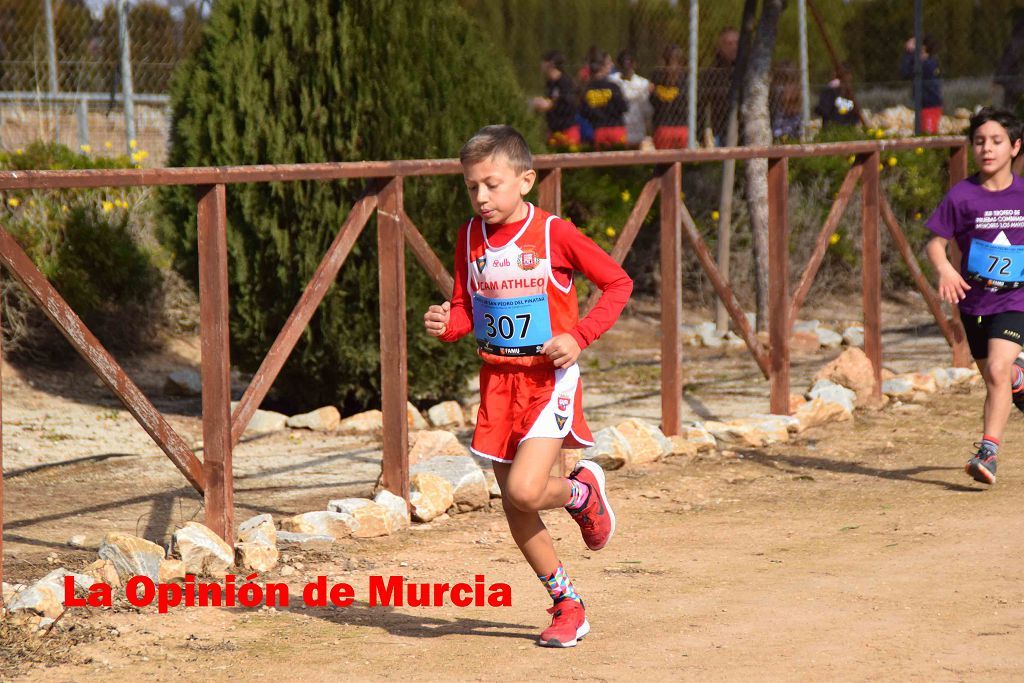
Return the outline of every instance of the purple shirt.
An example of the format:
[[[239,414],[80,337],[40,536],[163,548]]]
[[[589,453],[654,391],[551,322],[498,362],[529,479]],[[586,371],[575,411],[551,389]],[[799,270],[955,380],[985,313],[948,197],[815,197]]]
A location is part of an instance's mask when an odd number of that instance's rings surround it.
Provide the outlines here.
[[[956,184],[941,201],[924,225],[933,233],[948,240],[955,240],[962,254],[960,272],[971,287],[959,305],[961,312],[971,315],[987,315],[1009,311],[1024,311],[1024,287],[1000,291],[986,291],[980,282],[967,278],[967,262],[972,239],[1014,245],[1024,245],[1024,179],[1014,176],[1011,185],[1002,191],[990,191],[981,186],[975,175]]]

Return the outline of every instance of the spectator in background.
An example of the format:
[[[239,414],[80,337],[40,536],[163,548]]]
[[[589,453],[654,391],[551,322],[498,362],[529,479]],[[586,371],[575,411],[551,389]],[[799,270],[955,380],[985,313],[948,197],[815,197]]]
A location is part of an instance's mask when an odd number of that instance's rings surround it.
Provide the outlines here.
[[[1020,116],[1024,111],[1024,48],[1024,9],[1018,8],[1011,13],[1012,30],[1011,35],[998,64],[993,79],[994,84],[1003,87],[1003,106]]]
[[[723,144],[728,124],[729,94],[734,67],[737,60],[740,32],[733,27],[726,27],[719,34],[716,45],[716,53],[712,65],[701,70],[698,82],[698,94],[701,110],[699,117],[700,125],[711,130],[716,145]]]
[[[577,121],[578,107],[577,89],[570,76],[564,72],[564,55],[555,49],[544,53],[541,69],[546,81],[544,97],[534,97],[532,104],[534,109],[545,114],[548,131],[548,147],[573,150],[577,149],[581,143],[580,129]]]
[[[772,79],[770,93],[770,107],[773,135],[777,139],[786,139],[799,140],[802,135],[801,91],[799,77],[799,72],[791,61],[785,60],[778,63],[772,72]]]
[[[652,76],[653,89],[650,95],[650,101],[653,107],[653,139],[655,147],[659,149],[677,149],[687,147],[689,134],[687,122],[688,116],[688,83],[683,61],[683,50],[675,43],[667,46],[663,53],[661,66],[655,70]]]
[[[921,124],[922,132],[926,134],[937,134],[939,130],[939,124],[941,120],[943,104],[942,95],[942,84],[939,65],[935,54],[935,45],[931,37],[926,35],[923,39],[921,55],[922,65],[922,97]],[[899,65],[901,78],[913,80],[916,42],[913,37],[906,40],[905,49]]]
[[[627,132],[627,144],[632,147],[638,147],[647,134],[647,123],[651,116],[652,107],[649,98],[652,88],[651,81],[635,73],[635,63],[632,54],[627,50],[622,50],[618,56],[619,73],[612,73],[609,78],[614,83],[620,87],[627,104],[627,110],[624,118]]]
[[[583,92],[581,100],[581,114],[594,126],[594,148],[599,149],[614,147],[624,147],[626,143],[626,131],[624,119],[627,106],[620,87],[609,79],[610,66],[603,54],[601,59],[590,64],[591,78]]]
[[[820,93],[819,102],[815,110],[822,118],[822,129],[838,125],[852,126],[860,123],[859,111],[856,106],[852,88],[852,75],[848,64],[843,62],[840,66],[840,73],[835,74],[833,78]]]
[[[603,52],[595,45],[591,45],[588,49],[584,57],[584,62],[582,67],[578,70],[577,77],[577,81],[582,88],[588,83],[592,75],[591,66],[594,62],[598,62],[603,60]]]

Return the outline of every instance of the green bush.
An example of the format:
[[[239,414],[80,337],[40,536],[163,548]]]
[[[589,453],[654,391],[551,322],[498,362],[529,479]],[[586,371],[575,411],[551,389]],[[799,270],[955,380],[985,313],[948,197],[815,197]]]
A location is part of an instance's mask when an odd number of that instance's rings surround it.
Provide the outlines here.
[[[3,195],[4,225],[48,280],[103,343],[116,351],[135,350],[152,344],[152,332],[161,315],[161,278],[152,249],[144,243],[146,211],[144,189],[104,190],[10,191]],[[3,285],[5,342],[14,353],[37,360],[54,360],[73,357],[53,326],[20,287],[7,278]],[[126,157],[100,158],[78,153],[56,143],[35,143],[23,150],[0,152],[0,166],[3,170],[120,168],[132,165]]]
[[[453,0],[312,0],[306,3],[277,0],[226,0],[214,4],[198,52],[177,72],[172,93],[174,133],[169,158],[172,166],[376,160],[453,157],[467,138],[483,125],[502,122],[517,126],[535,143],[541,136],[507,60]],[[228,187],[227,198],[232,361],[244,369],[254,370],[283,325],[365,182],[296,182]],[[275,383],[276,400],[294,410],[330,402],[350,411],[380,402],[376,236],[372,220]],[[412,257],[406,274],[410,393],[415,401],[456,395],[477,363],[469,340],[451,348],[426,336],[421,327],[425,307],[441,298]],[[471,213],[461,176],[405,181],[405,208],[447,267],[451,268],[457,228]],[[194,283],[197,277],[195,198],[187,187],[166,192],[161,240],[175,253],[175,266]]]

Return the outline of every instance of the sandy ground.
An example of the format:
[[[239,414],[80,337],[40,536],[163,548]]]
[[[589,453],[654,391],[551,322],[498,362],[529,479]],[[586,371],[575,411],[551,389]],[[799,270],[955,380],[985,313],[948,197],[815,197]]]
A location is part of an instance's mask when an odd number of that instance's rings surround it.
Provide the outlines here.
[[[978,433],[982,390],[936,396],[928,405],[891,408],[808,432],[800,440],[759,451],[722,453],[692,461],[672,459],[639,469],[609,473],[609,487],[620,525],[614,541],[598,554],[586,550],[572,521],[560,510],[546,514],[560,554],[586,601],[593,632],[574,650],[556,651],[535,647],[536,634],[547,624],[547,597],[511,542],[499,508],[457,516],[384,539],[339,542],[331,550],[289,553],[297,573],[284,579],[276,569],[258,580],[290,582],[293,606],[275,611],[240,609],[182,609],[160,616],[152,610],[75,610],[64,619],[88,635],[58,658],[19,667],[27,680],[280,679],[534,680],[538,678],[691,680],[790,679],[1019,680],[1024,669],[1024,610],[1020,457],[1024,418],[1013,415],[995,488],[974,484],[960,469]],[[82,373],[15,374],[4,368],[4,433],[7,487],[5,549],[8,580],[37,578],[57,564],[78,569],[96,556],[65,545],[70,534],[120,529],[163,542],[182,521],[202,518],[201,501],[137,426]],[[329,498],[368,493],[379,470],[379,444],[367,440],[289,433],[245,443],[235,452],[237,517],[267,511],[277,516],[323,508]],[[629,416],[657,416],[657,342],[647,318],[632,316],[594,348],[588,365],[588,414],[596,427]],[[768,388],[744,355],[688,349],[687,417],[692,420],[765,412]],[[369,576],[405,576],[409,582],[471,582],[477,574],[512,587],[511,607],[387,608],[367,605]],[[886,363],[898,371],[948,363],[948,353],[918,312],[886,311]],[[304,608],[298,598],[304,583],[320,575],[355,586],[356,604],[345,608]],[[189,363],[192,345],[185,341],[130,371],[153,396],[167,368]],[[186,439],[199,439],[194,401],[157,402]],[[829,354],[794,359],[794,387],[800,389]]]

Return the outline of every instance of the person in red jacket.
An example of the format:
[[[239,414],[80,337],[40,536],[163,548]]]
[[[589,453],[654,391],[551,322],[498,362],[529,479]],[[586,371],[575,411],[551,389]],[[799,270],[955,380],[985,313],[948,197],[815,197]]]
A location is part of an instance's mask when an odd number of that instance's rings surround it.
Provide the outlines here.
[[[455,282],[451,301],[430,306],[423,319],[427,333],[449,343],[473,332],[483,364],[480,373],[481,404],[470,450],[478,456],[492,461],[511,535],[553,600],[551,626],[540,635],[540,645],[569,648],[590,631],[582,599],[559,559],[539,511],[564,507],[580,527],[584,541],[590,550],[601,550],[615,533],[615,517],[606,495],[604,473],[596,463],[582,459],[568,478],[549,476],[562,448],[581,448],[594,444],[583,414],[579,354],[615,322],[632,292],[632,280],[606,252],[578,231],[574,225],[523,200],[536,181],[529,146],[512,126],[499,125],[482,128],[462,148],[460,156],[474,216],[459,229],[455,258]],[[580,320],[573,276],[577,271],[589,278],[603,293],[592,311]]]

